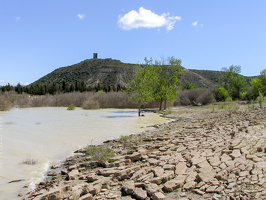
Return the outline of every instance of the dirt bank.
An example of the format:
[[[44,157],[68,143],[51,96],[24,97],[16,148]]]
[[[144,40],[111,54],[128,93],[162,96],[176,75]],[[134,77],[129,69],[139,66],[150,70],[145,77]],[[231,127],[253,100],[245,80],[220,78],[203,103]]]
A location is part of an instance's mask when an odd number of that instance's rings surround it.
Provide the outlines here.
[[[265,110],[251,108],[246,105],[240,107],[231,105],[227,107],[176,107],[167,116],[176,120],[167,124],[155,126],[154,130],[138,135],[134,135],[121,139],[108,141],[104,144],[113,150],[116,154],[112,161],[103,163],[92,161],[90,156],[81,153],[69,158],[63,163],[52,167],[48,174],[47,180],[39,184],[35,190],[25,196],[21,195],[25,199],[78,199],[82,200],[97,199],[152,199],[156,200],[165,199],[266,199],[266,114]]]

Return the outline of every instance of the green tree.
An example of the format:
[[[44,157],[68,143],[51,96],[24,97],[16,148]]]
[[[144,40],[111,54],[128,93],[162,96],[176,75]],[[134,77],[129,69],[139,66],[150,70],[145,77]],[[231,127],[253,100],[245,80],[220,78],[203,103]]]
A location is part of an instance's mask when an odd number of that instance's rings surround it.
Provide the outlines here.
[[[262,92],[263,91],[263,87],[261,79],[257,78],[253,78],[251,81],[252,91],[253,95],[257,97],[259,96],[259,92]]]
[[[260,74],[259,78],[260,78],[262,86],[262,88],[261,92],[264,97],[266,94],[266,69],[265,69],[261,71]]]
[[[154,83],[157,76],[156,73],[156,69],[155,67],[151,65],[147,65],[147,66],[143,68],[144,67],[138,66],[137,68],[134,72],[134,78],[127,84],[125,92],[130,96],[130,98],[138,103],[138,116],[140,116],[141,108],[145,103],[154,99],[153,96],[153,81]]]
[[[224,85],[225,89],[229,91],[230,95],[235,99],[239,99],[240,97],[240,92],[248,85],[244,76],[240,75],[241,71],[241,66],[236,66],[232,65],[228,68],[222,68],[223,74]]]
[[[135,72],[134,77],[127,86],[126,92],[134,101],[138,102],[139,108],[139,116],[140,114],[140,109],[142,105],[149,101],[154,100],[159,101],[160,105],[159,110],[162,110],[162,105],[164,101],[165,103],[164,109],[166,106],[166,101],[175,101],[178,93],[178,84],[181,82],[178,76],[182,73],[181,60],[175,59],[174,57],[170,57],[166,60],[168,61],[167,65],[162,65],[160,61],[155,61],[155,64],[151,64],[152,59],[149,60],[145,57],[146,65],[144,66],[139,66]]]
[[[170,57],[166,59],[161,59],[161,61],[155,61],[156,65],[154,66],[157,68],[156,72],[156,80],[154,84],[154,86],[153,95],[155,100],[160,102],[159,110],[162,110],[163,101],[164,103],[164,109],[166,109],[166,105],[167,101],[175,101],[177,96],[179,92],[178,90],[178,86],[180,83],[179,75],[183,74],[182,73],[181,59],[175,59],[174,57]],[[167,62],[166,65],[163,63]]]

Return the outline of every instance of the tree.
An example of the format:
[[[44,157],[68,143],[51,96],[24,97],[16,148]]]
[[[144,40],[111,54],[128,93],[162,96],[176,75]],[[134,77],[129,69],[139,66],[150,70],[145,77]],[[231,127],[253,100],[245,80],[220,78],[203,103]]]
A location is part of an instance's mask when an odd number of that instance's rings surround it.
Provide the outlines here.
[[[260,74],[259,78],[260,78],[262,86],[262,91],[261,92],[264,97],[266,94],[266,69],[265,69],[261,71]]]
[[[181,61],[182,60],[176,59],[174,57],[170,57],[166,59],[161,59],[161,63],[160,61],[156,61],[157,74],[156,81],[154,85],[154,89],[153,94],[155,100],[160,102],[160,105],[159,110],[162,110],[162,105],[164,101],[164,109],[166,109],[166,105],[167,101],[175,101],[177,96],[179,92],[178,89],[178,85],[180,84],[180,80],[178,76],[182,74],[182,70]],[[166,65],[163,64],[167,61]]]
[[[148,65],[142,69],[141,66],[136,67],[138,68],[134,71],[134,78],[127,84],[125,92],[130,96],[130,98],[138,103],[138,116],[140,116],[141,107],[147,102],[153,100],[153,89],[152,85],[155,80],[156,76],[156,69],[154,66]]]
[[[178,93],[178,85],[180,82],[178,75],[182,74],[181,60],[176,59],[173,57],[169,57],[167,61],[168,61],[168,65],[161,65],[161,61],[155,61],[156,64],[151,64],[152,59],[149,60],[145,57],[146,65],[144,66],[139,66],[135,72],[134,77],[127,86],[126,92],[134,101],[138,102],[139,108],[139,116],[140,114],[140,109],[142,105],[146,102],[153,100],[159,101],[160,105],[159,110],[162,110],[162,105],[164,101],[165,103],[164,109],[166,106],[166,101],[175,101]]]
[[[244,89],[247,84],[246,80],[244,76],[240,75],[241,71],[241,66],[236,66],[232,65],[228,68],[222,68],[223,74],[224,85],[225,89],[229,91],[230,95],[235,99],[239,99],[240,97],[240,92]]]

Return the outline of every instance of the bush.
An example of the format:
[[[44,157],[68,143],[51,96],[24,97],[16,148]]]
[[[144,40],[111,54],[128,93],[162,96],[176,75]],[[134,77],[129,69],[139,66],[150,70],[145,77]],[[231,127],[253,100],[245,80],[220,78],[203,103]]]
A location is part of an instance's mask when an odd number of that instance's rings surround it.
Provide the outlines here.
[[[262,106],[265,99],[264,98],[263,94],[260,92],[259,91],[259,95],[258,99],[260,107],[261,108],[263,108],[263,106]]]
[[[84,102],[83,101],[82,108],[87,110],[94,109],[99,109],[100,107],[100,105],[98,101],[88,100]]]
[[[213,95],[210,91],[206,89],[202,89],[198,88],[199,89],[193,89],[181,91],[179,95],[178,96],[178,103],[182,105],[205,105],[213,102],[214,100]]]
[[[68,110],[75,110],[76,108],[74,104],[70,104],[67,109]]]
[[[11,102],[3,96],[0,96],[0,111],[6,111],[10,110],[13,106],[12,102]]]
[[[87,149],[86,154],[91,156],[93,160],[101,162],[109,161],[108,160],[115,156],[115,154],[112,150],[107,148],[108,147],[100,146],[89,146]]]
[[[243,100],[247,100],[248,93],[246,92],[240,92],[240,99]]]
[[[219,88],[218,89],[218,94],[217,92],[218,99],[216,100],[221,101],[226,101],[226,99],[230,97],[229,93],[228,92],[225,88],[221,87]]]

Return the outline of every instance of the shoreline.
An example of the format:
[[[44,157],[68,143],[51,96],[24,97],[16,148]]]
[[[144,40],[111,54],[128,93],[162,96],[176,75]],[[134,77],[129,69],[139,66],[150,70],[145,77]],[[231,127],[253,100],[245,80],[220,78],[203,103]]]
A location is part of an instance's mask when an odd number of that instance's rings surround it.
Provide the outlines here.
[[[92,161],[89,156],[81,152],[76,155],[66,159],[61,166],[52,165],[47,174],[49,178],[37,185],[36,190],[26,195],[21,193],[22,199],[46,199],[50,197],[57,199],[132,199],[173,199],[177,198],[198,199],[212,198],[222,199],[242,197],[242,199],[259,198],[265,198],[266,194],[260,188],[265,188],[266,162],[266,147],[263,139],[266,135],[265,130],[266,114],[260,110],[255,110],[248,112],[241,111],[237,112],[223,111],[218,110],[212,114],[211,110],[199,112],[198,108],[188,108],[192,110],[188,113],[185,107],[186,112],[179,112],[166,115],[169,119],[177,120],[156,126],[156,129],[139,134],[134,134],[125,141],[117,139],[107,141],[99,146],[106,146],[112,149],[116,154],[112,161],[103,163]],[[253,138],[258,138],[255,142],[251,142]],[[193,109],[197,110],[195,114]]]

